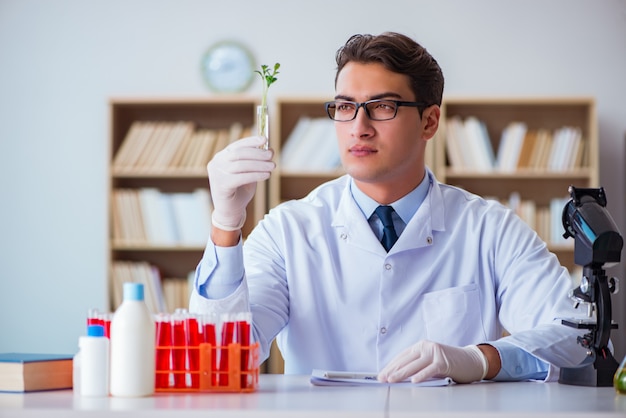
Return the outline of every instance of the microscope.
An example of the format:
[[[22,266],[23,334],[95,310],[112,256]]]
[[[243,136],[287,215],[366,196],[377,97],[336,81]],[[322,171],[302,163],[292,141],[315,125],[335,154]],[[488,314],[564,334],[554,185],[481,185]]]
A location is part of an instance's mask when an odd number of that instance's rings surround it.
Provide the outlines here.
[[[619,366],[608,347],[611,330],[619,328],[612,319],[611,294],[618,293],[618,278],[608,278],[603,267],[619,264],[623,240],[612,218],[606,208],[606,196],[603,188],[577,188],[570,185],[569,190],[571,198],[563,209],[562,222],[565,229],[564,238],[573,237],[575,241],[574,263],[583,267],[583,273],[579,287],[571,291],[569,296],[574,300],[577,308],[581,303],[587,305],[589,320],[562,320],[562,324],[573,328],[590,330],[585,334],[577,338],[578,343],[589,351],[587,358],[578,366],[560,369],[559,383],[582,386],[612,386],[614,374]],[[595,310],[595,322],[592,318]]]

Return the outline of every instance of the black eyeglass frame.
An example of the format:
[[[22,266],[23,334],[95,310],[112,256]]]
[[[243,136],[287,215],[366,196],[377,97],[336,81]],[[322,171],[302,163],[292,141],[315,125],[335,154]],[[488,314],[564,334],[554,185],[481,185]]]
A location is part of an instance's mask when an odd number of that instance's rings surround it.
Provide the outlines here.
[[[403,101],[391,99],[376,99],[363,102],[357,102],[344,100],[336,101],[329,101],[324,103],[326,112],[330,119],[337,122],[347,122],[355,120],[360,107],[364,108],[367,117],[373,121],[385,121],[394,119],[397,115],[398,108],[402,106],[415,107],[426,107],[429,105],[424,102],[419,102]],[[395,111],[392,117],[383,119],[374,119],[370,114],[367,105],[379,102],[393,102],[396,106]],[[356,108],[354,115],[351,119],[343,120],[338,120],[333,118],[330,112],[330,107],[339,103],[354,104]]]

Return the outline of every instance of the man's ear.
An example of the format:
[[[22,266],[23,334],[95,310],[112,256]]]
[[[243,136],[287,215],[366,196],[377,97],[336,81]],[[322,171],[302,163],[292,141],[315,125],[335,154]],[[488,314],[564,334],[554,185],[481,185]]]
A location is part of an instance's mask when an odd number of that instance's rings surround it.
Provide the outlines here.
[[[423,110],[421,119],[422,123],[423,133],[423,139],[429,140],[434,136],[438,129],[441,112],[440,106],[436,105],[432,105]]]

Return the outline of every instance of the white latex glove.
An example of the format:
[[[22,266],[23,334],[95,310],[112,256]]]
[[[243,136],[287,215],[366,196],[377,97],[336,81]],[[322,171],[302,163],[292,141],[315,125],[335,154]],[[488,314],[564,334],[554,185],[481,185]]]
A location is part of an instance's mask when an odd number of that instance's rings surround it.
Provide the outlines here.
[[[211,195],[213,204],[212,223],[215,227],[227,231],[235,231],[241,229],[246,219],[246,207],[255,194],[257,182],[268,179],[272,170],[276,167],[272,160],[273,151],[260,148],[266,141],[265,137],[255,136],[244,138],[230,144],[222,150],[216,153],[207,166]]]
[[[398,382],[411,377],[411,381],[415,383],[435,377],[451,377],[456,383],[467,383],[484,379],[488,371],[487,359],[477,346],[473,345],[464,347],[453,347],[429,341],[423,340],[405,350],[393,359],[378,375],[378,380],[382,382]]]

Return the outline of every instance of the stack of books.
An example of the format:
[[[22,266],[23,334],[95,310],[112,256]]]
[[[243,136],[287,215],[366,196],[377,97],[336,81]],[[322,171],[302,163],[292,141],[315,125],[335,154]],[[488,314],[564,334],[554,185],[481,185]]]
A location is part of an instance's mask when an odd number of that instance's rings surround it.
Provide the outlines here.
[[[581,129],[577,127],[564,126],[553,131],[546,129],[529,129],[525,123],[515,121],[508,124],[501,134],[499,145],[495,154],[491,139],[484,123],[474,117],[468,117],[464,120],[456,115],[446,120],[446,150],[450,166],[455,169],[480,172],[512,172],[528,170],[555,172],[566,172],[585,166],[585,144]]]
[[[469,117],[464,121],[459,117],[452,117],[447,120],[446,125],[446,147],[451,166],[457,169],[461,169],[470,171],[489,172],[493,170],[495,165],[495,159],[491,142],[485,124],[481,121],[474,117]]]
[[[210,233],[212,204],[208,189],[198,189],[191,193],[164,193],[155,188],[142,188],[140,189],[114,189],[112,197],[112,226],[113,241],[117,245],[157,245],[174,246],[178,245],[187,246],[204,246]]]
[[[196,129],[194,123],[185,121],[171,122],[136,121],[131,126],[115,154],[112,165],[115,173],[120,174],[127,172],[160,172],[203,171],[214,154],[224,148],[230,143],[250,134],[251,128],[244,128],[241,123],[233,123],[229,129]]]
[[[128,282],[135,282],[144,284],[146,304],[152,313],[173,312],[178,308],[188,308],[189,300],[195,274],[193,270],[185,277],[163,277],[158,267],[146,261],[133,261],[117,260],[112,262],[111,276],[112,290],[112,306],[116,308],[123,302],[123,283]]]
[[[332,172],[337,170],[341,165],[336,133],[333,121],[326,117],[320,118],[312,118],[304,116],[298,120],[296,125],[286,140],[282,148],[280,160],[281,170],[285,172]]]

